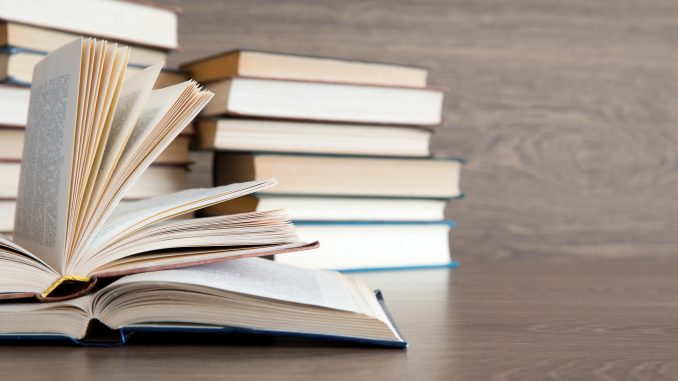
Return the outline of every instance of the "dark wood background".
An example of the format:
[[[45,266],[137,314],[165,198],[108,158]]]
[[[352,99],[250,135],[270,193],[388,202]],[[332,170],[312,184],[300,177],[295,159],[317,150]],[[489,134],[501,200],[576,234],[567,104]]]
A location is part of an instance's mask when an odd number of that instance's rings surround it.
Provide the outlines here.
[[[180,43],[183,49],[170,59],[172,64],[239,47],[423,65],[432,68],[431,83],[449,89],[445,104],[445,124],[435,137],[434,149],[441,154],[467,157],[470,161],[462,174],[462,186],[468,198],[451,204],[447,212],[460,223],[453,236],[453,251],[457,257],[580,254],[602,256],[675,252],[678,236],[678,2],[670,0],[551,1],[541,0],[353,1],[206,1],[166,0],[185,9],[180,18]],[[209,159],[197,154],[198,171],[192,175],[195,186],[208,181],[205,168]]]

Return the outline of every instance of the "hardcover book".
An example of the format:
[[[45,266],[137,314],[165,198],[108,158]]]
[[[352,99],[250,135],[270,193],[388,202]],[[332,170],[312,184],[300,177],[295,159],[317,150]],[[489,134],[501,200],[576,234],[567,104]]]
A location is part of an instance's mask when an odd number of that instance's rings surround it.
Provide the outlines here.
[[[461,161],[453,158],[415,158],[318,155],[220,152],[215,155],[214,174],[216,184],[228,184],[234,182],[264,179],[274,174],[282,182],[279,186],[266,193],[323,196],[354,196],[446,199],[460,196],[459,179]]]
[[[0,47],[0,81],[6,83],[29,86],[32,80],[34,66],[43,59],[48,54],[47,52],[37,51],[9,46]],[[163,70],[159,73],[154,87],[159,88],[165,87],[183,82],[187,79],[184,74],[175,70]],[[125,73],[125,77],[130,77],[139,72],[149,65],[129,64]]]
[[[354,342],[364,344],[402,348],[408,346],[390,318],[379,293],[375,293],[359,280],[333,272],[303,269],[257,258],[244,259],[180,269],[144,273],[127,276],[92,294],[71,300],[51,303],[13,304],[0,304],[0,340],[69,340],[81,345],[113,345],[122,343],[149,332],[171,333],[190,332],[193,338],[205,333],[213,338],[217,335],[235,333],[297,337]]]
[[[14,242],[0,237],[0,299],[35,298],[42,301],[73,297],[89,292],[100,279],[153,270],[185,266],[248,256],[268,255],[316,246],[299,240],[286,216],[279,211],[201,219],[176,219],[182,215],[207,206],[271,187],[277,182],[268,179],[207,189],[194,189],[156,197],[117,207],[123,196],[156,158],[181,132],[213,96],[191,81],[157,90],[153,86],[162,67],[162,62],[142,71],[123,83],[130,49],[94,39],[81,38],[51,53],[35,67],[31,91],[14,226]]]
[[[206,118],[198,121],[200,148],[209,150],[305,153],[348,155],[391,156],[426,157],[431,154],[429,144],[433,130],[425,128],[381,125],[377,126],[369,125],[268,120],[264,119]]]
[[[234,50],[183,64],[182,68],[190,73],[195,80],[203,82],[208,82],[236,76],[325,82],[358,83],[370,85],[418,87],[426,87],[428,69],[412,66],[326,57],[317,57],[294,54],[249,50]]]
[[[113,1],[101,0],[0,0],[0,19],[17,23],[35,26],[82,35],[88,35],[166,50],[178,48],[177,34],[178,14],[179,9],[153,3],[146,0]]]
[[[444,212],[448,199],[418,199],[396,198],[357,197],[294,195],[277,195],[264,192],[246,196],[211,206],[200,211],[202,215],[213,216],[279,209],[285,209],[292,220],[316,221],[432,221],[444,219]]]
[[[49,52],[58,48],[70,42],[79,37],[79,34],[66,32],[32,25],[8,21],[0,21],[0,46],[12,46],[40,52]],[[163,49],[135,46],[131,52],[129,61],[132,64],[149,66],[166,59],[167,54],[167,50]],[[87,35],[94,35],[92,32]]]
[[[206,85],[215,95],[214,100],[203,111],[204,116],[230,115],[243,117],[366,124],[433,126],[441,124],[444,92],[437,88],[391,87],[371,85],[244,77],[232,77]]]
[[[458,265],[450,256],[449,239],[450,231],[455,225],[455,221],[442,220],[438,221],[294,221],[298,234],[302,237],[316,237],[323,244],[310,255],[288,254],[274,257],[277,262],[314,269],[325,269],[345,271],[383,270],[445,267],[453,268]]]

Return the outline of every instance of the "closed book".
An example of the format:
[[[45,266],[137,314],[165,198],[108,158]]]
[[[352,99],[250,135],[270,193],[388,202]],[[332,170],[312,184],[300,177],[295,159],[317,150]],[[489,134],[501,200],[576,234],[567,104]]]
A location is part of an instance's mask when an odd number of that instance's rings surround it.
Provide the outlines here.
[[[433,132],[429,129],[414,127],[361,125],[355,124],[321,123],[257,119],[225,118],[216,119],[206,118],[198,121],[199,142],[200,148],[210,150],[314,153],[348,155],[397,156],[425,157],[430,155],[429,143]]]
[[[443,199],[423,199],[360,197],[314,196],[303,195],[299,196],[258,193],[208,207],[199,212],[204,216],[215,216],[268,210],[285,209],[292,220],[321,221],[331,220],[336,221],[431,221],[444,219],[444,211],[447,200]]]
[[[203,116],[230,115],[249,117],[317,121],[433,126],[442,123],[443,90],[428,88],[394,87],[354,84],[256,78],[252,77],[232,77],[208,84],[208,88],[215,93],[214,99],[203,111]]]
[[[28,86],[32,81],[34,68],[48,53],[44,52],[9,46],[0,47],[0,81],[15,84]],[[158,79],[155,84],[155,88],[161,88],[180,83],[188,79],[186,75],[176,70],[164,70],[158,75]],[[144,69],[149,65],[129,64],[125,73],[126,79]]]
[[[192,78],[202,82],[208,82],[238,76],[309,81],[351,83],[359,83],[371,85],[426,87],[428,69],[414,66],[354,60],[330,57],[322,57],[274,52],[249,50],[233,50],[183,64],[182,68],[191,74]]]
[[[348,156],[273,154],[267,153],[242,153],[220,152],[215,155],[214,172],[215,184],[221,184],[265,178],[275,176],[281,184],[268,192],[272,194],[391,197],[410,198],[435,198],[446,199],[460,196],[459,180],[461,161],[451,158],[428,158],[424,159],[383,157],[352,157]]]
[[[0,0],[0,19],[8,21],[57,30],[75,34],[93,36],[140,45],[163,49],[174,49],[178,48],[177,31],[178,21],[177,13],[179,9],[161,5],[157,5],[149,1],[68,0]]]
[[[38,26],[0,20],[0,46],[11,46],[41,52],[49,52],[78,38],[81,33],[74,33],[45,28]],[[129,63],[134,64],[148,66],[152,65],[158,62],[165,61],[168,51],[164,49],[151,48],[136,46],[130,53]]]
[[[386,309],[380,292],[374,292],[360,280],[334,272],[308,270],[256,258],[132,275],[120,279],[92,294],[67,301],[39,304],[0,304],[0,341],[14,341],[20,343],[55,340],[83,345],[112,346],[134,341],[150,334],[161,334],[165,343],[174,339],[179,341],[188,334],[192,340],[206,336],[212,341],[229,341],[229,335],[238,334],[352,342],[357,344],[401,348],[407,347],[407,343],[399,332]]]
[[[275,260],[283,263],[307,268],[349,271],[423,268],[444,267],[456,267],[456,262],[450,257],[449,242],[450,229],[456,224],[452,221],[389,221],[293,221],[301,237],[310,236],[316,237],[322,244],[312,255],[298,255],[294,253],[276,256]]]

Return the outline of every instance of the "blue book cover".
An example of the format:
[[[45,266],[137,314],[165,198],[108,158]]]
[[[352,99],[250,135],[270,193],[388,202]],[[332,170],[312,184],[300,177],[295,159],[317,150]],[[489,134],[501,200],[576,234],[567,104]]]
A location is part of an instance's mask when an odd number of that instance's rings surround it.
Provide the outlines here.
[[[336,335],[332,334],[260,329],[234,326],[204,326],[175,324],[126,326],[116,330],[112,330],[99,321],[95,319],[90,322],[87,334],[83,339],[77,339],[64,335],[47,333],[26,334],[22,333],[12,334],[0,334],[0,342],[13,342],[23,344],[37,344],[51,342],[67,345],[92,346],[99,347],[114,347],[136,342],[142,343],[159,334],[163,336],[163,342],[180,342],[187,339],[210,339],[211,343],[217,342],[229,343],[234,336],[244,340],[265,337],[295,339],[308,339],[327,342],[328,346],[334,343],[349,343],[359,345],[392,348],[405,348],[409,345],[405,339],[399,340],[385,340],[366,337]],[[392,318],[385,304],[381,291],[376,290],[375,295],[391,324],[400,337],[403,337]]]

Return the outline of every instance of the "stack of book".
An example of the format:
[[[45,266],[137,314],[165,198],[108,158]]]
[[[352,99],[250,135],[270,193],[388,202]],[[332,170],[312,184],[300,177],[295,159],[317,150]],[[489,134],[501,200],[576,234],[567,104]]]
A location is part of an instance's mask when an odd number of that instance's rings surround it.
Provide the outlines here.
[[[103,37],[132,47],[127,64],[126,78],[135,74],[146,67],[164,61],[169,51],[177,48],[177,10],[150,5],[146,3],[78,0],[23,0],[11,2],[4,2],[0,8],[0,176],[3,180],[0,185],[0,233],[12,233],[15,212],[20,163],[28,112],[31,85],[35,66],[51,51],[84,35]],[[125,196],[128,201],[176,191],[186,187],[187,170],[189,161],[188,150],[193,127],[189,125],[184,133],[175,140]],[[164,70],[159,74],[155,87],[164,87],[186,81],[186,76],[178,71]],[[103,59],[99,55],[92,60]]]
[[[215,151],[214,176],[216,185],[274,177],[281,183],[278,187],[208,208],[205,213],[212,216],[281,208],[287,210],[302,236],[320,240],[321,248],[310,255],[288,254],[275,259],[281,262],[308,267],[346,270],[432,266],[454,266],[449,249],[449,230],[455,223],[444,218],[446,201],[461,196],[459,188],[460,161],[456,159],[433,157],[429,147],[433,127],[441,124],[444,92],[427,85],[428,70],[419,67],[302,56],[257,51],[237,50],[181,65],[193,78],[204,83],[216,96],[205,108],[197,125],[200,147]]]

